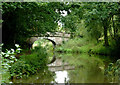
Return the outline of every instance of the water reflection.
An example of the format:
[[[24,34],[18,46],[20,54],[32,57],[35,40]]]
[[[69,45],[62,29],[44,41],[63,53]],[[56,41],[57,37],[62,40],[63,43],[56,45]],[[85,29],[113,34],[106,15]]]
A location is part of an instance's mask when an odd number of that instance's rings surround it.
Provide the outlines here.
[[[55,72],[56,75],[55,82],[60,83],[67,83],[69,79],[68,74],[69,73],[65,70],[63,71],[59,71]]]
[[[55,65],[51,68],[58,68],[57,66],[61,67],[60,66],[59,63],[61,64],[62,70],[60,70],[60,67],[58,72],[58,70],[54,71],[51,71],[41,72],[26,79],[16,80],[14,80],[14,83],[68,83],[66,82],[73,83],[107,83],[104,77],[104,69],[105,65],[102,60],[98,57],[94,57],[93,55],[93,57],[86,54],[78,54],[80,55],[76,54],[77,55],[73,54],[62,54],[60,55],[59,53],[58,57],[61,56],[62,56],[61,60],[65,63],[69,63],[69,66],[74,66],[74,69],[67,69],[69,68],[65,69],[65,67],[63,70],[63,64],[62,66],[61,61],[57,62],[57,65],[56,67]]]
[[[96,71],[98,72],[93,72],[95,71],[91,72],[93,71],[89,72],[84,69],[79,69],[72,71],[68,71],[69,79],[70,77],[69,82],[72,83],[104,83],[104,74],[103,76],[102,72]]]
[[[16,83],[51,83],[52,80],[53,82],[54,78],[55,73],[54,73],[50,71],[45,71],[47,72],[40,72],[27,78],[19,79],[15,79],[11,82]]]
[[[91,56],[87,54],[62,54],[60,55],[59,53],[58,58],[59,56],[62,57],[63,60],[66,60],[64,61],[70,64],[70,65],[75,66],[75,69],[73,70],[67,70],[68,77],[69,81],[66,82],[73,83],[109,83],[105,80],[104,75],[104,69],[106,61],[105,63],[103,62],[104,58],[102,55],[102,57],[100,56],[94,55],[96,56],[91,55]]]

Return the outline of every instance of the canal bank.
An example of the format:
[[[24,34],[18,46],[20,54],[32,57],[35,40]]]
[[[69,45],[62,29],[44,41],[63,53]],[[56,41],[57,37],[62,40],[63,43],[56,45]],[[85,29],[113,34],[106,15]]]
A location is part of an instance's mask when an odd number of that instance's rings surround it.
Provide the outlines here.
[[[70,83],[109,83],[108,79],[106,79],[104,73],[104,69],[106,68],[105,65],[111,61],[106,62],[102,62],[104,61],[99,57],[101,56],[90,56],[86,54],[55,54],[60,56],[56,56],[57,58],[55,62],[51,64],[48,65],[48,71],[40,72],[25,79],[24,78],[20,79],[15,79],[11,81],[14,83],[65,83],[69,82]]]

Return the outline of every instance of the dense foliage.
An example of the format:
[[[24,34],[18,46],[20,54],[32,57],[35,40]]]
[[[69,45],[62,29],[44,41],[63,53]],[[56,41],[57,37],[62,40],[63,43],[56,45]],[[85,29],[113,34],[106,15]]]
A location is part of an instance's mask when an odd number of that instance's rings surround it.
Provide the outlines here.
[[[101,3],[98,2],[94,3],[70,3],[60,3],[56,2],[48,3],[35,3],[37,2],[31,3],[24,3],[18,2],[14,3],[10,2],[12,3],[3,3],[3,8],[2,6],[3,12],[3,43],[8,44],[10,45],[4,47],[7,47],[15,43],[18,43],[22,45],[26,45],[27,44],[26,41],[29,37],[37,34],[40,36],[44,35],[45,33],[49,31],[53,32],[57,30],[58,28],[58,21],[62,23],[62,30],[65,30],[63,31],[74,33],[78,35],[83,35],[88,36],[89,39],[94,39],[98,41],[100,40],[98,39],[104,37],[104,45],[107,46],[111,45],[111,41],[112,42],[115,42],[113,43],[116,47],[120,47],[118,43],[119,43],[119,22],[120,15],[119,17],[120,8],[119,10],[120,6],[119,3],[112,3],[114,2],[109,3],[105,2]],[[65,13],[61,10],[63,10],[67,12],[67,15],[65,16],[59,15]],[[11,36],[6,36],[6,34],[9,35]]]
[[[112,63],[111,62],[105,70],[105,75],[107,78],[109,82],[113,82],[120,81],[119,78],[120,80],[120,59],[118,59],[115,64]]]
[[[92,3],[88,3],[83,2],[79,3],[69,3],[68,5],[69,9],[68,14],[64,17],[62,19],[63,25],[63,29],[67,31],[74,32],[75,36],[76,38],[76,36],[80,38],[83,36],[84,44],[85,42],[89,44],[92,43],[96,43],[96,45],[104,46],[101,48],[103,49],[99,48],[102,50],[108,53],[104,53],[106,54],[113,53],[113,55],[118,55],[119,53],[120,44],[119,46],[120,39],[120,22],[119,18],[120,19],[119,13],[120,15],[120,7],[119,3],[115,2],[116,3],[112,2],[108,3],[109,2],[104,2],[100,3],[98,2]],[[81,45],[82,44],[80,40],[80,42],[78,41]],[[100,53],[100,50],[97,52]],[[73,46],[77,46],[76,44]],[[86,45],[86,49],[88,48]],[[96,50],[95,47],[94,49]],[[109,52],[106,51],[108,50]],[[75,40],[74,38],[73,40]],[[75,42],[77,42],[76,40]],[[95,46],[97,47],[99,46]],[[93,48],[92,46],[91,48]]]
[[[10,77],[9,72],[9,68],[11,68],[11,67],[14,63],[18,61],[17,57],[15,56],[20,54],[22,49],[20,47],[18,44],[15,44],[16,49],[15,47],[15,49],[11,48],[12,49],[6,49],[6,51],[4,52],[1,51],[0,53],[1,59],[1,65],[0,63],[1,66],[0,71],[0,75],[2,72],[2,77],[1,82],[7,82],[9,77]],[[0,48],[2,48],[3,44],[0,44]],[[4,77],[3,78],[3,76],[4,76]]]
[[[17,61],[16,55],[20,53],[22,49],[19,48],[21,47],[17,44],[15,44],[15,45],[17,49],[16,50],[12,49],[8,50],[7,48],[5,52],[1,52],[0,56],[1,54],[2,63],[1,64],[2,68],[8,70],[12,65],[13,64]],[[2,43],[1,46],[2,48]]]
[[[29,47],[27,47],[29,43],[29,38],[32,36],[43,36],[47,34],[47,32],[49,32],[53,33],[57,31],[70,32],[72,39],[60,46],[56,50],[60,52],[87,53],[97,54],[101,55],[105,55],[120,56],[120,7],[120,3],[118,2],[100,2],[102,3],[97,2],[89,3],[90,2],[84,3],[86,2],[74,3],[68,2],[64,3],[54,2],[47,2],[43,3],[33,2],[3,2],[2,5],[3,28],[3,44],[4,42],[3,50],[5,51],[6,48],[14,48],[14,44],[16,43],[20,44],[21,48],[23,48],[27,49]],[[47,68],[48,59],[47,56],[48,56],[46,52],[45,47],[47,50],[48,45],[44,43],[45,48],[38,47],[31,51],[31,54],[25,54],[21,56],[19,60],[16,60],[15,55],[15,53],[19,53],[20,49],[19,48],[15,51],[14,49],[8,50],[4,54],[2,51],[2,54],[4,58],[5,63],[7,63],[10,73],[10,75],[14,78],[21,78],[24,76],[30,76],[30,74],[34,74],[38,72],[40,70]],[[119,73],[115,73],[120,70],[119,69],[119,63],[117,60],[116,65],[111,64],[108,66],[107,73],[105,74],[119,77]],[[57,26],[59,21],[62,26],[63,27]],[[113,60],[117,58],[112,56]],[[64,15],[66,11],[67,15]],[[48,53],[50,52],[52,51],[48,51]],[[72,59],[70,59],[71,61],[72,63]],[[72,57],[75,59],[77,58]]]
[[[81,28],[81,25],[76,25],[75,27],[75,23],[76,24],[80,24],[83,22],[84,26],[85,27],[80,30],[81,32],[84,28],[87,32],[86,36],[87,34],[91,40],[90,36],[91,36],[93,40],[94,39],[99,40],[97,39],[103,36],[104,37],[105,45],[106,46],[110,45],[109,44],[108,39],[108,35],[110,35],[111,36],[113,40],[117,41],[119,38],[119,16],[120,18],[119,13],[120,13],[119,9],[120,7],[119,3],[101,3],[97,2],[95,3],[72,3],[68,4],[70,5],[70,11],[71,9],[70,15],[69,13],[66,17],[66,23],[65,26],[71,30],[72,28],[72,30],[76,30]],[[70,21],[69,24],[67,21]],[[68,16],[71,18],[67,18]],[[74,26],[74,28],[70,26]],[[85,33],[81,34],[84,35],[84,34]],[[108,32],[109,30],[109,34]]]
[[[37,34],[37,35],[42,36],[47,32],[51,32],[55,31],[55,30],[57,26],[58,21],[60,17],[60,13],[62,13],[58,11],[63,10],[65,9],[61,6],[65,5],[62,3],[45,3],[27,2],[9,2],[8,3],[4,2],[2,5],[2,9],[3,25],[3,42],[5,45],[4,47],[8,48],[16,43],[17,43],[23,46],[27,44],[26,43],[27,38],[28,38]]]
[[[38,72],[38,71],[43,70],[46,68],[47,68],[48,59],[47,58],[47,54],[44,48],[40,47],[36,47],[33,51],[32,49],[32,53],[28,55],[22,55],[18,61],[12,65],[9,69],[11,77],[18,78],[22,78],[23,76],[27,77]]]

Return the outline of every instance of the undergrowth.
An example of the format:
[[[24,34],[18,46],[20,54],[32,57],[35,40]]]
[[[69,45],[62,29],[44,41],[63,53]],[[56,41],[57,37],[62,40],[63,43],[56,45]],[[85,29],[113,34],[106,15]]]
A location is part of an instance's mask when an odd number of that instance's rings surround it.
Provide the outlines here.
[[[10,69],[9,70],[11,77],[12,78],[21,78],[25,76],[26,77],[27,77],[38,72],[38,71],[43,70],[46,68],[47,68],[48,59],[47,58],[47,54],[44,48],[43,48],[39,46],[40,47],[36,47],[33,51],[32,49],[31,54],[27,55],[24,55],[20,56],[20,59],[12,65]]]
[[[76,39],[72,39],[67,42],[66,42],[60,46],[57,47],[56,50],[58,52],[73,53],[89,53],[103,55],[118,56],[119,52],[119,47],[114,44],[115,43],[109,40],[109,46],[105,47],[104,45],[104,41],[98,41],[98,42],[94,40],[88,40],[84,38],[74,38]]]

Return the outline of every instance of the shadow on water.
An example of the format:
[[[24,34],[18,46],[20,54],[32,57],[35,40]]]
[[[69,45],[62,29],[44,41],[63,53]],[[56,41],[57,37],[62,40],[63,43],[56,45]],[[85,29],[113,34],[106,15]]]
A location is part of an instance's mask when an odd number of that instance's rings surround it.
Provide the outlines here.
[[[65,82],[74,83],[107,83],[109,82],[105,80],[104,74],[105,64],[109,63],[110,61],[108,57],[93,55],[89,56],[91,55],[85,54],[56,54],[57,58],[57,59],[61,59],[55,63],[48,66],[50,68],[51,65],[54,70],[50,70],[49,68],[49,71],[37,73],[36,75],[32,75],[32,76],[26,79],[21,79],[12,81],[15,83],[56,83],[54,82],[61,83],[67,83]],[[74,66],[74,68],[70,69],[67,68],[66,70],[65,65],[68,66]],[[57,68],[60,67],[59,70],[54,68]],[[104,58],[107,58],[107,61],[105,61],[106,59]]]

